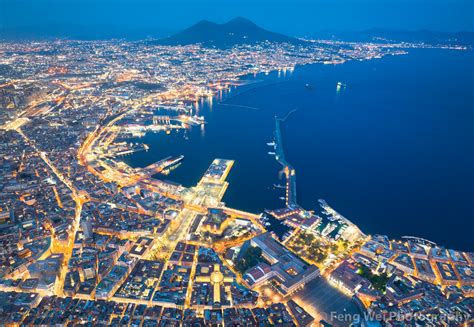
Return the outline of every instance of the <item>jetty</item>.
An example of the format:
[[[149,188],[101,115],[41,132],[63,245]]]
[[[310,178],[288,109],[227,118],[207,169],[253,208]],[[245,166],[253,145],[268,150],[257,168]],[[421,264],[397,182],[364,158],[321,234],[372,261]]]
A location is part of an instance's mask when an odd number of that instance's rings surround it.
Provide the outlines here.
[[[279,118],[275,116],[275,129],[274,133],[275,153],[276,153],[275,157],[278,162],[282,165],[283,169],[286,179],[286,194],[285,198],[286,206],[290,208],[297,208],[298,206],[296,196],[296,174],[295,170],[291,164],[286,160],[284,150],[281,132],[281,123],[285,121],[291,114],[298,109],[294,109],[287,114],[284,118]]]

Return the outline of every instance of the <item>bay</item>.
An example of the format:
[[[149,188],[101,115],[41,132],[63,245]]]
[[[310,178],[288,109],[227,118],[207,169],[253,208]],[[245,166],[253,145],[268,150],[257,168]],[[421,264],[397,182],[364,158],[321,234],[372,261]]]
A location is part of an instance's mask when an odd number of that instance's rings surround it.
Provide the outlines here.
[[[283,141],[287,159],[296,169],[298,203],[308,210],[317,207],[317,199],[325,199],[331,206],[356,224],[366,233],[380,233],[395,237],[406,235],[423,237],[444,246],[472,252],[472,236],[474,225],[474,52],[433,49],[412,49],[408,55],[385,57],[377,60],[348,62],[341,65],[310,65],[298,67],[292,72],[275,72],[243,78],[253,83],[223,92],[212,99],[200,102],[195,110],[206,117],[207,124],[202,128],[196,127],[186,132],[148,134],[139,140],[150,145],[150,151],[136,153],[124,159],[129,165],[142,167],[167,156],[184,154],[185,158],[181,166],[164,178],[189,186],[196,184],[215,157],[236,160],[228,179],[230,185],[224,197],[228,206],[253,212],[282,207],[284,191],[273,186],[282,182],[277,178],[280,167],[273,156],[267,153],[274,150],[266,144],[273,139],[274,116],[284,117],[290,110],[297,109],[282,125]]]

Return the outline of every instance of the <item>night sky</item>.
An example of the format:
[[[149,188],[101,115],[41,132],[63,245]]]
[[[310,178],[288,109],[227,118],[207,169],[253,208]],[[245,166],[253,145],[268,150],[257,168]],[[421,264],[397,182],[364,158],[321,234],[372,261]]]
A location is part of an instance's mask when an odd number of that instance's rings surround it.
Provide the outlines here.
[[[285,0],[153,0],[28,0],[0,0],[0,28],[4,30],[26,27],[40,27],[54,25],[73,25],[91,27],[99,26],[124,31],[146,31],[152,34],[165,35],[173,33],[203,19],[219,22],[224,22],[237,16],[245,17],[268,29],[297,36],[303,36],[322,31],[354,31],[375,28],[413,30],[424,29],[442,31],[474,30],[474,1],[470,0]]]

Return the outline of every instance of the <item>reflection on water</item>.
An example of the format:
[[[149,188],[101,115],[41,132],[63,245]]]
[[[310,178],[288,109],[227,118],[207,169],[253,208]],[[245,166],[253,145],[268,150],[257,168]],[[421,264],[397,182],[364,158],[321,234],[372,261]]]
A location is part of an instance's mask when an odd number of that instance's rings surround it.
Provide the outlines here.
[[[474,230],[474,169],[474,137],[472,100],[473,78],[467,69],[474,56],[471,51],[413,50],[411,54],[363,62],[351,62],[336,66],[318,65],[299,67],[291,74],[273,73],[246,78],[248,85],[220,92],[219,98],[200,100],[195,113],[206,117],[207,123],[204,128],[197,127],[184,134],[147,134],[141,141],[150,145],[150,152],[134,154],[126,160],[133,166],[145,166],[166,156],[185,154],[183,164],[166,178],[189,187],[196,184],[214,158],[237,160],[228,178],[230,185],[223,200],[230,206],[254,212],[283,207],[282,190],[272,187],[280,182],[277,175],[280,168],[266,144],[272,140],[275,115],[282,117],[291,109],[299,108],[282,126],[286,158],[296,168],[298,202],[307,209],[316,208],[318,198],[326,199],[339,212],[350,219],[368,233],[384,233],[395,237],[415,234],[449,247],[472,250],[470,231]]]

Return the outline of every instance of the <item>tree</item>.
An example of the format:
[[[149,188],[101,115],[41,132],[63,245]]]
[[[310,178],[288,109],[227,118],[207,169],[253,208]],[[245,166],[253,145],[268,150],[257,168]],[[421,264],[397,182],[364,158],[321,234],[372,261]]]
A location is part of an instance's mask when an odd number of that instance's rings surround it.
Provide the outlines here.
[[[241,273],[243,273],[250,268],[258,264],[261,260],[262,254],[262,250],[258,247],[254,247],[250,246],[246,251],[242,258],[237,262],[236,267]]]

